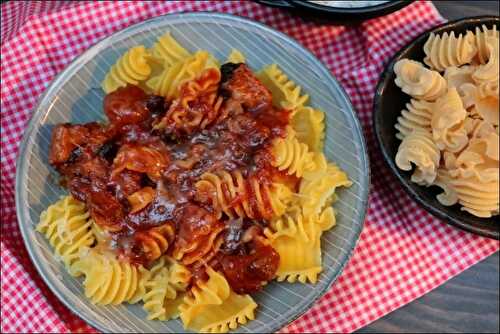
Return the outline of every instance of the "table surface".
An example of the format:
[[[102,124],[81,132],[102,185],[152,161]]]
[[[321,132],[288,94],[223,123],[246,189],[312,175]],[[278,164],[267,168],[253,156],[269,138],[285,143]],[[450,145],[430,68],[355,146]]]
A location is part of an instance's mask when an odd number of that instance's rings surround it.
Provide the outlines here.
[[[500,258],[498,252],[480,262],[426,295],[372,323],[357,332],[368,333],[384,332],[388,333],[401,332],[457,332],[484,333],[499,332],[499,266]],[[488,15],[499,15],[499,3],[495,1],[433,1],[440,12],[446,19],[453,20],[471,16]]]

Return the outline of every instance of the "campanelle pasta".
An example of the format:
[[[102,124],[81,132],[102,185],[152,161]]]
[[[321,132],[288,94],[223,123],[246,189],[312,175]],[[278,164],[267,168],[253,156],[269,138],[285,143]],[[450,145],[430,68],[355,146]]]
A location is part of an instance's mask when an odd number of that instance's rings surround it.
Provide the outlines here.
[[[147,319],[163,321],[179,318],[186,329],[203,332],[226,332],[254,319],[257,305],[250,294],[259,291],[271,280],[316,284],[322,270],[321,235],[336,225],[334,207],[339,188],[352,186],[348,175],[322,153],[325,130],[325,112],[308,105],[309,96],[274,63],[255,73],[245,64],[245,57],[239,50],[232,49],[224,66],[206,50],[188,51],[167,32],[150,47],[136,46],[125,52],[106,74],[101,86],[106,93],[103,105],[109,124],[56,125],[53,133],[49,161],[66,179],[70,195],[50,206],[41,216],[37,230],[45,235],[72,275],[82,277],[85,294],[93,303],[103,305],[142,302]],[[431,114],[427,103],[414,101],[401,132],[409,133],[423,117],[430,125]],[[437,86],[424,89],[424,95],[431,98],[442,90],[439,73]]]
[[[445,206],[460,205],[461,209],[475,216],[487,218],[499,214],[499,115],[499,62],[499,37],[496,25],[491,28],[484,26],[475,28],[475,34],[469,31],[456,37],[454,32],[439,35],[431,34],[424,46],[425,57],[424,63],[440,72],[444,71],[445,90],[431,103],[421,88],[435,85],[435,80],[424,66],[415,61],[404,59],[395,64],[396,84],[412,97],[395,126],[398,131],[396,137],[402,141],[395,158],[396,165],[401,169],[407,171],[414,170],[411,180],[421,185],[429,186],[436,185],[444,191],[436,197]]]

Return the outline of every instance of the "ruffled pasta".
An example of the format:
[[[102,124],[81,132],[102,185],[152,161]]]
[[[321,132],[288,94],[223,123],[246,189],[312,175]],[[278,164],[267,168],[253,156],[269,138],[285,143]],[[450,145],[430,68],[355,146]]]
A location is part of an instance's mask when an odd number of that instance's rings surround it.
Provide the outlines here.
[[[189,134],[204,129],[208,126],[228,116],[222,114],[222,107],[223,98],[218,94],[219,84],[221,77],[220,71],[212,68],[202,72],[198,78],[185,83],[181,90],[179,98],[173,101],[167,113],[155,127],[157,129],[166,129],[181,134]],[[205,108],[190,108],[191,104],[201,105]]]
[[[449,206],[457,203],[462,206],[461,210],[466,211],[476,216],[484,218],[488,218],[499,213],[499,187],[500,185],[498,181],[482,182],[475,177],[463,178],[452,178],[449,173],[443,170],[438,173],[438,178],[435,184],[445,191],[437,197],[441,204]]]
[[[249,320],[254,319],[254,311],[257,305],[249,295],[238,295],[231,290],[224,276],[208,267],[206,271],[209,277],[206,282],[198,282],[192,288],[190,293],[184,298],[184,302],[180,307],[180,316],[183,322],[185,328],[201,332],[224,333],[231,329],[237,328],[239,324],[244,324]]]
[[[487,122],[494,125],[499,126],[499,99],[498,95],[491,94],[491,92],[487,92],[485,93],[480,90],[485,87],[481,85],[477,86],[473,84],[467,83],[462,85],[462,89],[463,93],[462,100],[465,108],[473,107],[471,115],[479,117],[483,119]]]
[[[201,180],[197,182],[195,186],[197,190],[197,198],[200,202],[211,204],[218,216],[224,213],[230,218],[241,217],[245,217],[253,219],[268,219],[283,214],[286,203],[291,196],[291,192],[283,185],[277,184],[261,184],[256,177],[245,178],[239,170],[230,172],[223,171],[216,174],[212,173],[206,173],[201,176]]]
[[[440,112],[434,112],[431,123],[433,138],[438,148],[442,150],[445,149],[452,152],[457,152],[464,148],[467,144],[468,140],[467,134],[463,126],[467,113],[463,106],[462,101],[456,89],[451,87],[446,94],[436,101],[435,109]]]
[[[313,152],[310,152],[308,147],[306,144],[299,142],[294,132],[294,130],[289,128],[287,136],[284,138],[278,138],[274,140],[272,150],[275,159],[271,163],[272,165],[280,170],[284,170],[290,175],[295,175],[300,178],[307,171],[314,169],[313,156]]]
[[[325,114],[320,110],[314,109],[310,107],[298,107],[291,120],[291,125],[299,142],[306,144],[310,151],[322,151],[325,132],[325,122],[324,124]]]
[[[234,64],[241,63],[245,63],[246,60],[245,57],[242,52],[236,49],[232,49],[231,52],[228,57],[226,62],[229,63],[236,63]]]
[[[166,68],[158,75],[152,77],[145,83],[148,88],[152,90],[155,94],[163,96],[169,99],[179,97],[180,89],[184,83],[190,81],[199,77],[204,70],[212,68],[218,71],[218,65],[216,60],[206,51],[197,51],[197,52],[183,60],[176,62],[172,65]]]
[[[77,260],[82,249],[90,246],[95,243],[95,238],[91,229],[92,223],[90,216],[83,203],[75,199],[71,196],[65,196],[55,203],[51,205],[41,214],[39,223],[35,230],[44,234],[53,248],[57,256],[61,258],[64,263],[68,268]]]
[[[154,227],[144,231],[140,231],[135,234],[135,238],[141,246],[148,260],[152,261],[157,259],[167,251],[170,245],[175,239],[175,228],[171,223],[167,223],[158,227]]]
[[[164,66],[167,67],[173,66],[176,63],[185,60],[192,55],[184,48],[171,36],[170,32],[168,32],[163,35],[159,37],[157,41],[154,45],[150,50],[151,54],[162,61]]]
[[[85,279],[83,283],[86,297],[90,299],[92,303],[96,304],[105,305],[111,304],[116,305],[125,302],[134,303],[142,299],[145,292],[145,283],[149,278],[149,272],[142,267],[138,267],[127,262],[123,262],[116,259],[114,255],[110,253],[100,253],[93,249],[83,252],[80,257],[71,267],[71,271],[75,276],[84,275]]]
[[[395,160],[398,168],[409,172],[412,168],[412,162],[416,167],[415,171],[410,179],[416,183],[422,185],[429,185],[433,183],[437,175],[440,159],[440,151],[432,139],[430,132],[420,129],[416,129],[403,139],[398,149]]]
[[[446,92],[446,82],[442,76],[438,72],[427,69],[421,63],[407,59],[400,59],[394,66],[394,71],[396,75],[395,83],[399,87],[407,94],[417,99],[422,99],[427,101],[431,101],[435,100],[441,96]]]
[[[145,283],[146,291],[143,297],[144,306],[143,307],[148,313],[148,320],[156,319],[161,320],[166,320],[176,318],[180,315],[179,307],[182,303],[185,295],[184,293],[191,277],[188,269],[171,259],[163,257],[150,269],[151,278]]]
[[[272,64],[261,70],[257,75],[260,81],[271,91],[273,100],[273,105],[291,110],[294,110],[305,105],[309,99],[309,95],[305,94],[301,95],[301,87],[288,78],[276,64]]]
[[[470,84],[474,83],[472,76],[476,70],[476,66],[470,65],[467,65],[459,67],[449,67],[445,69],[444,77],[447,83],[448,88],[456,88],[461,97],[464,93],[461,88],[465,84]]]
[[[459,34],[457,38],[452,30],[451,34],[446,32],[441,35],[438,35],[431,33],[423,48],[426,55],[423,62],[430,67],[438,71],[444,71],[447,67],[464,65],[471,62],[477,51],[474,41],[474,36],[470,31],[464,35]]]
[[[107,74],[101,85],[106,94],[108,94],[114,91],[120,87],[124,87],[128,84],[137,85],[147,79],[151,73],[151,67],[148,62],[149,53],[143,45],[139,45],[131,48],[113,65]]]
[[[478,69],[473,73],[472,77],[478,84],[485,83],[495,83],[498,87],[499,75],[499,70],[498,72],[499,64],[499,39],[494,37],[488,37],[485,41],[485,46],[488,52],[488,59],[486,63],[482,65],[479,65]]]
[[[298,196],[300,205],[305,216],[310,217],[314,217],[318,215],[326,205],[330,204],[334,197],[336,188],[343,186],[348,187],[352,185],[352,183],[348,178],[347,174],[341,170],[338,166],[332,163],[327,163],[326,159],[322,153],[315,153],[314,159],[316,168],[306,173],[300,183]]]
[[[416,129],[431,130],[431,123],[433,111],[433,104],[429,102],[412,99],[406,105],[406,109],[401,111],[401,116],[398,117],[395,127],[398,131],[396,137],[401,140],[404,138],[414,130]]]
[[[493,25],[492,29],[488,29],[484,24],[480,27],[475,27],[475,45],[477,49],[477,54],[476,58],[480,64],[484,64],[488,62],[490,51],[488,48],[488,44],[487,39],[491,37],[498,39],[499,35],[496,25]]]
[[[322,232],[331,228],[335,225],[335,218],[333,208],[327,207],[320,215],[310,216],[304,215],[299,212],[292,215],[286,215],[272,222],[271,226],[274,232],[267,228],[264,233],[273,247],[280,254],[280,263],[277,273],[277,281],[283,281],[285,280],[291,283],[298,281],[302,283],[316,283],[318,274],[322,271],[322,266],[320,240]]]

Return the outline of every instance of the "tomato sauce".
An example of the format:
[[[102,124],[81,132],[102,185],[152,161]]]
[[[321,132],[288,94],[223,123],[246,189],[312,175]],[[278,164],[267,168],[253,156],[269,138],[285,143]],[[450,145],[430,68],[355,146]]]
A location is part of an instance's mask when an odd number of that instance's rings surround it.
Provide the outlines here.
[[[104,125],[92,123],[80,125],[60,124],[53,129],[49,161],[61,174],[63,183],[75,198],[86,203],[91,216],[96,223],[110,231],[112,238],[111,245],[121,256],[134,263],[148,264],[151,260],[141,246],[135,234],[165,224],[175,226],[174,244],[168,246],[168,254],[188,254],[184,263],[190,267],[196,277],[203,279],[203,267],[209,264],[222,271],[235,292],[244,293],[257,291],[275,275],[279,262],[279,254],[262,240],[262,227],[268,223],[257,215],[256,220],[231,220],[224,215],[219,219],[210,205],[197,201],[195,184],[205,172],[241,172],[245,180],[254,180],[261,185],[269,185],[277,179],[295,187],[298,179],[287,176],[271,166],[272,159],[271,144],[274,138],[285,136],[289,118],[289,111],[273,108],[271,94],[244,64],[226,64],[221,67],[222,75],[209,69],[196,83],[203,88],[202,79],[216,81],[209,94],[197,94],[183,86],[178,98],[168,102],[162,97],[146,94],[141,88],[129,85],[107,95],[104,100],[104,111],[110,123]],[[231,205],[247,201],[256,214],[259,203],[248,181],[245,198],[238,197]],[[188,120],[199,119],[208,121],[192,122],[189,127],[175,122],[179,115],[188,115]],[[269,213],[272,209],[269,198],[263,193],[261,203]]]

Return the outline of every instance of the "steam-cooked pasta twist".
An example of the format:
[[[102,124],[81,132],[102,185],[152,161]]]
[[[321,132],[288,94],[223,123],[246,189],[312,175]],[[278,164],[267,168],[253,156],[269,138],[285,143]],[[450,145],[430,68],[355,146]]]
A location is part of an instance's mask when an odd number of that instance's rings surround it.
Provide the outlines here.
[[[236,49],[232,49],[230,53],[226,62],[231,63],[245,63],[245,57],[242,52]]]
[[[248,178],[243,177],[241,171],[237,170],[231,172],[223,171],[216,174],[212,173],[206,173],[201,176],[201,180],[196,183],[197,195],[198,200],[202,202],[211,204],[219,217],[223,211],[229,218],[242,217],[247,217],[253,219],[268,219],[283,214],[286,203],[291,197],[291,192],[286,186],[279,184],[270,184],[260,183],[256,177],[252,176]]]
[[[485,42],[485,46],[488,52],[488,59],[486,63],[482,65],[479,65],[478,69],[473,73],[472,77],[474,81],[483,86],[483,92],[485,89],[494,90],[492,91],[498,90],[499,74],[499,38],[491,37],[487,37]],[[498,98],[498,94],[494,97]]]
[[[85,279],[83,283],[86,297],[90,299],[92,303],[103,305],[112,304],[116,305],[125,302],[134,303],[142,299],[145,292],[145,283],[149,278],[149,272],[142,267],[138,267],[128,262],[124,262],[117,259],[114,254],[108,253],[101,253],[93,249],[88,249],[87,252],[83,252],[79,259],[71,266],[71,271],[75,276],[84,275]]]
[[[459,34],[457,38],[452,30],[451,34],[446,32],[441,35],[431,33],[423,48],[426,55],[423,62],[430,67],[440,72],[451,66],[458,66],[470,63],[477,51],[474,41],[474,36],[471,32],[467,32],[465,35]]]
[[[335,190],[340,186],[349,187],[353,184],[348,178],[346,173],[341,170],[338,166],[332,163],[327,163],[326,157],[321,153],[314,153],[315,168],[314,169],[305,173],[303,178],[300,183],[298,196],[300,205],[304,215],[314,217],[320,214],[323,208],[335,200]]]
[[[136,241],[141,245],[144,252],[148,260],[152,261],[157,259],[167,251],[170,245],[175,239],[175,228],[172,223],[167,223],[157,227],[153,227],[147,230],[136,232],[135,237]]]
[[[224,333],[230,329],[234,329],[240,324],[244,324],[249,320],[254,319],[254,311],[257,305],[249,295],[238,295],[231,290],[224,276],[208,267],[206,271],[209,279],[205,282],[197,282],[192,288],[190,292],[184,299],[184,303],[179,307],[180,311],[180,316],[183,322],[185,328],[201,332]]]
[[[228,116],[222,114],[221,106],[224,99],[218,93],[220,79],[221,75],[219,70],[211,68],[206,70],[196,79],[185,83],[181,90],[179,98],[173,101],[171,106],[165,116],[154,128],[159,129],[167,128],[167,129],[181,134],[185,133],[189,134],[194,131],[198,131],[204,129],[211,124]],[[191,108],[192,103],[203,107],[198,108]]]
[[[293,129],[289,127],[285,138],[278,138],[274,140],[272,150],[274,158],[271,163],[272,165],[280,170],[285,171],[290,175],[295,175],[300,178],[307,171],[314,169],[313,152],[310,152],[307,145],[298,141],[298,140]]]
[[[489,59],[490,51],[488,48],[488,44],[487,39],[491,37],[498,39],[499,33],[497,29],[496,25],[493,25],[491,29],[487,29],[486,25],[482,25],[475,28],[475,45],[477,49],[477,59],[480,64],[486,64]]]
[[[422,99],[427,101],[431,101],[435,100],[446,92],[446,82],[442,76],[438,72],[425,68],[421,63],[407,59],[400,59],[394,66],[394,71],[396,75],[395,83],[407,94],[417,99]]]
[[[433,110],[433,103],[411,99],[409,103],[406,104],[406,109],[401,110],[401,116],[398,116],[397,121],[395,127],[398,131],[396,137],[401,140],[409,134],[416,129],[420,129],[431,130],[431,122]]]
[[[82,248],[89,247],[94,243],[95,239],[94,235],[91,229],[92,221],[83,203],[75,199],[71,196],[65,196],[55,203],[51,205],[41,214],[39,223],[35,229],[44,234],[53,248],[55,252],[62,260],[67,267],[76,261]]]
[[[201,50],[186,58],[175,63],[172,65],[167,67],[159,74],[152,77],[145,83],[148,88],[152,90],[155,94],[163,96],[169,99],[175,98],[179,96],[180,90],[184,83],[197,78],[202,74],[205,69],[212,68],[218,70],[218,65],[216,60],[206,51]]]
[[[421,185],[429,185],[433,183],[437,175],[437,170],[439,166],[440,158],[440,151],[434,142],[430,133],[428,130],[420,129],[415,129],[403,139],[398,149],[395,160],[398,167],[403,170],[410,171],[412,168],[411,163],[415,164],[416,168],[411,178],[412,181]]]
[[[329,229],[335,225],[335,218],[333,208],[327,207],[320,215],[310,216],[306,216],[299,211],[294,214],[283,216],[273,221],[271,225],[272,230],[268,228],[264,232],[273,247],[280,254],[280,263],[277,273],[277,281],[283,281],[285,280],[291,283],[298,281],[305,284],[308,281],[316,284],[318,275],[322,269],[320,240],[322,232]]]
[[[462,206],[461,210],[466,211],[476,216],[486,218],[499,214],[499,181],[481,182],[477,177],[461,178],[452,178],[447,171],[442,170],[438,173],[438,177],[435,184],[443,188],[444,192],[437,197],[440,202],[444,205],[452,205],[458,203]]]
[[[310,151],[322,151],[324,137],[325,135],[325,114],[320,110],[314,109],[310,107],[297,107],[297,108],[291,120],[291,125],[299,142],[306,144]]]
[[[170,258],[161,257],[157,262],[150,270],[151,277],[146,283],[146,292],[143,297],[144,308],[148,313],[148,319],[166,320],[179,317],[180,312],[179,307],[183,301],[184,297],[184,292],[191,278],[189,270],[185,267]]]
[[[467,113],[464,107],[461,99],[456,89],[454,88],[450,88],[447,93],[436,101],[435,106],[436,112],[433,113],[431,124],[433,138],[438,148],[442,150],[445,149],[452,152],[457,152],[464,148],[467,145],[468,139],[466,131],[463,126]]]
[[[165,67],[169,67],[180,61],[187,59],[191,54],[184,48],[171,36],[170,32],[168,32],[163,35],[159,37],[157,41],[151,49],[151,54],[156,57],[162,60]]]
[[[151,73],[151,68],[148,62],[149,53],[143,45],[139,45],[131,48],[121,56],[115,64],[110,69],[102,83],[102,87],[106,94],[114,91],[120,87],[124,87],[128,84],[137,85],[148,78]]]
[[[293,110],[297,108],[305,105],[309,98],[308,94],[301,95],[301,87],[297,85],[284,74],[282,70],[278,68],[277,64],[272,64],[261,70],[257,75],[260,81],[271,91],[273,100],[273,105]]]

